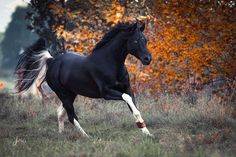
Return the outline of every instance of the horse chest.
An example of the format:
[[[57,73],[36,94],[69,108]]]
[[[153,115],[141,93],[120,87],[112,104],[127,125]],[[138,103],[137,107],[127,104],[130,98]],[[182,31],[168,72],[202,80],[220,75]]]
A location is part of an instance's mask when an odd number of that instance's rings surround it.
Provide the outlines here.
[[[128,83],[128,81],[124,75],[123,77],[120,73],[116,73],[116,74],[104,76],[104,80],[102,80],[103,84],[105,88],[108,87],[108,88],[121,89],[121,90],[127,87]]]
[[[124,84],[124,80],[121,79],[121,77],[120,73],[116,72],[118,73],[111,73],[106,75],[106,73],[103,78],[106,85],[111,86],[117,86],[121,84]]]

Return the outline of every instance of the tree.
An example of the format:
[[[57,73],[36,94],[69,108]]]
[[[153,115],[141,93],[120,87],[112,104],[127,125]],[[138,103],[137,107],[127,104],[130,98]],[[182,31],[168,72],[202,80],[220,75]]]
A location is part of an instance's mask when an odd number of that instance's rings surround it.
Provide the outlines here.
[[[133,57],[129,57],[126,63],[130,72],[133,83],[144,89],[143,82],[148,82],[152,91],[164,91],[175,92],[187,89],[188,91],[190,85],[194,85],[199,87],[212,81],[217,78],[235,79],[236,73],[235,53],[236,21],[234,14],[236,6],[233,1],[220,0],[200,1],[168,0],[164,1],[158,0],[152,0],[148,1],[144,0],[93,0],[83,1],[79,0],[71,1],[54,1],[46,0],[42,3],[37,0],[30,0],[34,11],[29,18],[32,22],[32,28],[41,36],[46,37],[50,42],[55,44],[59,41],[60,49],[71,50],[81,53],[89,54],[99,39],[100,40],[104,33],[119,22],[133,22],[137,19],[142,20],[147,23],[146,35],[149,39],[148,47],[153,56],[153,61],[151,65],[147,67],[143,66]]]
[[[7,28],[3,39],[1,43],[2,55],[3,59],[1,63],[2,63],[2,68],[6,68],[9,69],[14,68],[17,61],[17,59],[18,55],[22,48],[23,48],[30,45],[31,44],[36,40],[37,36],[37,35],[33,33],[26,29],[26,27],[27,21],[24,19],[27,11],[29,11],[29,8],[21,7],[19,7],[15,9],[17,10],[12,14],[12,19]]]
[[[236,47],[235,43],[236,31],[236,20],[234,13],[236,10],[236,4],[232,1],[185,1],[182,0],[178,1],[149,1],[150,10],[152,11],[152,15],[155,16],[154,26],[152,30],[153,32],[150,38],[151,40],[149,47],[157,59],[153,62],[152,67],[146,69],[153,74],[155,80],[161,83],[157,84],[156,88],[168,89],[168,87],[175,89],[183,88],[183,84],[187,81],[191,84],[203,85],[211,82],[217,78],[235,79],[236,73],[236,52],[235,54]],[[155,70],[156,66],[159,68]],[[166,86],[167,83],[170,86]]]
[[[0,33],[0,43],[1,43],[3,39],[4,37],[4,33]],[[2,51],[0,47],[0,61],[2,64]],[[0,45],[1,47],[1,44]]]

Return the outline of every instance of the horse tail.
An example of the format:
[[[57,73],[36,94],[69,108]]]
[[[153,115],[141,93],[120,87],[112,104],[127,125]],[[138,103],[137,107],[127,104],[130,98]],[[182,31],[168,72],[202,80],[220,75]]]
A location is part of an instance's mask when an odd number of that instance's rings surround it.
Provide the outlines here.
[[[35,81],[39,81],[43,82],[45,79],[45,77],[47,69],[47,65],[46,61],[51,58],[53,58],[50,54],[45,48],[45,40],[41,38],[40,39],[36,41],[33,45],[30,46],[20,55],[19,60],[15,69],[15,73],[17,78],[16,85],[15,84],[16,93],[21,93],[28,90],[34,83]]]

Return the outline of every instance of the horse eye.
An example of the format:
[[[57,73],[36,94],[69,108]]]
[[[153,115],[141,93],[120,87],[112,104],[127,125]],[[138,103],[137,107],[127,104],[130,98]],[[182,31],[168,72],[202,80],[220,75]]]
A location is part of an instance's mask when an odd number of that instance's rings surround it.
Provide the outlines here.
[[[135,39],[134,43],[138,43],[137,39],[136,41]]]

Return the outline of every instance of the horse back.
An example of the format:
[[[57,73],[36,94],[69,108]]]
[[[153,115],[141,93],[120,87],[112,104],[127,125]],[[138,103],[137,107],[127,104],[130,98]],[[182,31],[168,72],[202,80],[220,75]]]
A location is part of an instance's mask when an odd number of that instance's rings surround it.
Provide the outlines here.
[[[101,93],[94,79],[90,74],[90,67],[89,69],[90,64],[88,64],[87,58],[88,57],[79,55],[72,53],[67,53],[59,56],[49,63],[46,79],[50,87],[56,92],[55,90],[60,89],[60,91],[67,91],[82,95],[84,96],[97,98],[100,97]]]

